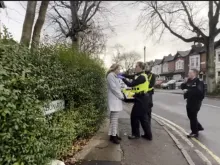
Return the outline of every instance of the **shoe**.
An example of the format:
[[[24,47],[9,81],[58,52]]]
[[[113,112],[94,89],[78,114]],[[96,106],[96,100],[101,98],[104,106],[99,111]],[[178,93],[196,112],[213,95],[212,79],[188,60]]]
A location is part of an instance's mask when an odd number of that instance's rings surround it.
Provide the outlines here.
[[[198,134],[193,133],[189,133],[191,134],[187,135],[188,138],[198,138],[199,134],[197,133]]]
[[[135,139],[139,139],[141,137],[138,136],[130,135],[129,134],[128,139],[132,140]]]
[[[116,136],[112,136],[112,138],[111,142],[115,144],[120,144],[120,142]]]
[[[116,134],[117,139],[121,141],[123,139],[120,137]]]
[[[145,135],[141,135],[141,137],[147,140],[152,141],[152,138],[150,138]]]
[[[197,130],[201,131],[204,131],[204,128],[202,127]]]
[[[113,136],[111,134],[109,140],[110,141],[114,140],[113,139]]]

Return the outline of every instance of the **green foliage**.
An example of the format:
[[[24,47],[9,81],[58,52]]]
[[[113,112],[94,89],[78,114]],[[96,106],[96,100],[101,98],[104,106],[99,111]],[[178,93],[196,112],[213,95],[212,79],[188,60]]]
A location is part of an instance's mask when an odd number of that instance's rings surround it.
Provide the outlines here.
[[[63,45],[57,46],[44,46],[37,50],[30,50],[17,44],[12,44],[6,40],[11,40],[10,36],[6,36],[0,43],[0,122],[0,164],[9,165],[35,165],[44,164],[53,158],[58,158],[66,154],[72,146],[73,141],[80,137],[86,137],[91,135],[98,129],[104,118],[106,111],[106,92],[105,71],[101,64],[98,60],[92,59],[84,54],[81,54]],[[66,109],[46,117],[42,114],[42,106],[48,102],[57,99],[65,99],[68,104]]]

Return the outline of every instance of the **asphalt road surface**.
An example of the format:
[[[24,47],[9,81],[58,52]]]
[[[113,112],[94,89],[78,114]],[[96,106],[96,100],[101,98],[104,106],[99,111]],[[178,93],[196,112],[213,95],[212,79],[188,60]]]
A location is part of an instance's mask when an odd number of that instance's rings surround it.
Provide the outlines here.
[[[203,102],[202,108],[199,112],[198,117],[199,122],[202,124],[205,130],[202,132],[200,132],[199,141],[203,144],[216,155],[220,158],[220,100],[210,99],[206,98]],[[188,132],[191,132],[189,122],[189,120],[186,113],[186,103],[183,98],[183,95],[167,93],[157,92],[155,92],[154,97],[154,102],[153,113],[154,113],[171,121],[183,128]]]

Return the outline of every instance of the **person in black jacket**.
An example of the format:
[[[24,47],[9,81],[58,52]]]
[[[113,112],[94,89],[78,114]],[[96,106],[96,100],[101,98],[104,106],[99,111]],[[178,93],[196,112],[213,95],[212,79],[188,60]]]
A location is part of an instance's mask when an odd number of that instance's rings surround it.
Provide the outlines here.
[[[140,122],[145,134],[141,136],[148,140],[152,140],[152,134],[148,116],[149,110],[148,102],[149,98],[147,91],[145,92],[141,90],[140,88],[141,92],[135,93],[134,98],[134,105],[131,112],[131,118],[130,116],[131,121],[132,135],[129,135],[128,138],[131,139],[139,139],[140,137],[140,130],[139,128]],[[145,67],[143,62],[137,62],[135,69],[136,74],[134,75],[129,75],[123,74],[119,76],[128,87],[132,87],[136,88],[138,85],[146,83],[147,80],[148,82],[147,76],[144,72]],[[125,78],[133,79],[132,82],[127,81]]]
[[[188,78],[185,82],[186,83],[181,84],[181,88],[184,92],[184,99],[187,99],[187,103],[186,107],[187,111],[187,115],[190,121],[191,130],[192,132],[186,136],[190,138],[193,137],[198,137],[200,131],[204,130],[204,129],[200,123],[198,121],[197,116],[202,104],[202,100],[204,99],[204,83],[197,78],[198,74],[198,71],[195,69],[193,69],[189,71]]]
[[[154,87],[156,78],[155,76],[151,71],[151,66],[150,68],[149,66],[145,68],[145,72],[148,76],[149,84],[149,88],[148,92],[149,96],[149,115],[148,113],[149,117],[149,121],[151,125],[151,116],[153,105],[153,101]]]

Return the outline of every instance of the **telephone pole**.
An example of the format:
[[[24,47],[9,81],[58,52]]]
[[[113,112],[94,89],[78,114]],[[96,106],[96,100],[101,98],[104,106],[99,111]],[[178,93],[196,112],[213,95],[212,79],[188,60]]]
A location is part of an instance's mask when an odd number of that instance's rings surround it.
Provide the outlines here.
[[[144,46],[144,64],[146,61],[146,46]]]

